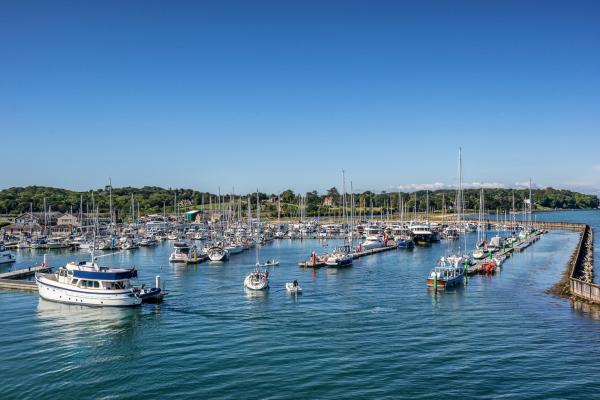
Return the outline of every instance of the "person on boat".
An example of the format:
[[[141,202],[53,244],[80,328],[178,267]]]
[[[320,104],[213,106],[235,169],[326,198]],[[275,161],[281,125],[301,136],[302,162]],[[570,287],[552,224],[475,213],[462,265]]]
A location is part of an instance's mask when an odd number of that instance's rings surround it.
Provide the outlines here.
[[[295,280],[293,282],[293,287],[297,287],[298,286],[298,282],[299,281]]]

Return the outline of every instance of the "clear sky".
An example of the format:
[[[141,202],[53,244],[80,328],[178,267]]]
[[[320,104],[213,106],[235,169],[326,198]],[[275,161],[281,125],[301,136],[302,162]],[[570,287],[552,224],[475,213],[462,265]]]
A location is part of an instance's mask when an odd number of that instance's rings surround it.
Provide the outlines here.
[[[340,186],[342,167],[356,189],[389,190],[394,187],[453,184],[456,180],[458,146],[464,147],[464,181],[513,185],[533,177],[536,184],[587,189],[600,189],[600,1],[361,1],[187,1],[3,1],[0,11],[0,188],[37,184],[84,190],[104,186],[112,176],[113,185],[185,187],[214,191],[220,186],[224,190],[277,192],[286,188],[304,191]]]

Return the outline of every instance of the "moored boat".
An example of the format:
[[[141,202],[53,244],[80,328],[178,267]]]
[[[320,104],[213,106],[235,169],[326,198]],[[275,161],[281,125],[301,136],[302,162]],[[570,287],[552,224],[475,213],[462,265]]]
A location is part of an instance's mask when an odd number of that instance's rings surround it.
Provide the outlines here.
[[[208,248],[207,253],[208,256],[211,261],[225,261],[228,257],[228,252],[223,247],[216,245],[215,245]]]
[[[130,280],[137,277],[137,270],[133,268],[113,268],[100,266],[96,263],[92,254],[92,262],[71,262],[62,267],[55,273],[37,273],[35,278],[40,296],[47,300],[73,304],[78,304],[94,306],[135,306],[142,303],[142,299],[139,295],[140,289],[132,286]]]
[[[334,252],[327,256],[327,258],[325,261],[325,265],[329,267],[342,267],[351,266],[353,262],[353,257],[350,250],[350,246],[340,246],[334,250]]]
[[[187,263],[189,259],[190,251],[192,246],[186,241],[176,241],[174,244],[174,250],[171,254],[169,258],[169,262],[174,263]]]
[[[438,263],[438,264],[431,272],[427,280],[427,286],[439,289],[461,285],[464,279],[464,268],[460,263],[456,263],[443,256]]]
[[[16,260],[13,254],[6,250],[4,244],[0,242],[0,264],[6,264],[15,262]]]

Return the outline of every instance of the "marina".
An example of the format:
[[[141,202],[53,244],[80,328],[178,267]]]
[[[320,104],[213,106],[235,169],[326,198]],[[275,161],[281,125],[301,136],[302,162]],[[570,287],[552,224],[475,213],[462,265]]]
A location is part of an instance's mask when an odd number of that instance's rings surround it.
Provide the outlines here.
[[[331,381],[341,381],[346,388],[363,397],[393,396],[394,388],[414,385],[415,395],[425,378],[409,372],[418,367],[440,374],[454,355],[446,353],[434,355],[427,350],[448,335],[459,337],[461,356],[479,362],[459,372],[444,372],[464,386],[459,393],[473,395],[484,394],[485,381],[503,379],[509,368],[503,361],[507,350],[525,349],[534,352],[549,345],[559,351],[568,349],[583,369],[595,373],[597,366],[590,356],[599,351],[595,347],[573,353],[568,343],[558,339],[567,333],[565,326],[585,326],[596,321],[585,318],[566,301],[555,299],[545,291],[560,279],[579,240],[579,230],[571,229],[550,229],[536,243],[520,253],[514,253],[494,276],[474,276],[463,286],[437,293],[426,288],[423,279],[435,261],[446,253],[444,242],[412,249],[392,249],[356,259],[350,268],[297,268],[296,261],[318,249],[332,249],[344,241],[332,238],[325,248],[323,241],[285,239],[268,241],[261,248],[262,260],[278,259],[279,266],[269,268],[269,291],[244,291],[241,281],[255,268],[256,256],[254,251],[243,252],[224,263],[207,262],[187,265],[168,264],[173,242],[163,241],[153,247],[109,255],[103,262],[114,266],[136,265],[142,280],[148,281],[158,274],[165,280],[170,294],[161,305],[147,305],[129,310],[120,309],[107,313],[100,309],[49,302],[24,291],[0,291],[0,309],[8,318],[21,320],[18,325],[11,325],[7,345],[35,361],[32,373],[48,369],[56,376],[83,351],[95,354],[116,354],[133,345],[138,353],[131,362],[135,363],[149,355],[160,355],[164,362],[174,362],[189,351],[202,363],[182,367],[183,373],[235,375],[240,362],[253,367],[266,380],[279,379],[281,384],[298,386],[298,392],[306,396],[317,388],[333,396],[340,389]],[[167,380],[151,379],[150,374],[163,370],[157,365],[142,376],[116,359],[107,359],[98,364],[85,364],[83,370],[90,374],[109,368],[115,373],[104,374],[97,389],[100,396],[110,393],[108,386],[119,387],[121,376],[141,382],[140,395],[177,394],[191,389],[200,397],[226,398],[234,395],[249,381],[233,379],[220,388],[188,384],[174,374]],[[11,370],[17,361],[4,346],[0,354],[6,361],[0,368],[11,388],[8,395],[25,390],[32,396],[46,398],[40,382],[26,387]],[[50,354],[33,351],[38,343],[58,343],[65,334],[79,350],[51,368],[56,361]],[[552,388],[549,392],[558,398],[574,388],[568,384],[553,386],[549,382],[564,382],[564,369],[553,363],[540,379]],[[376,383],[382,375],[374,370],[360,372],[362,361],[396,371],[388,389],[375,391]],[[84,251],[54,250],[47,257],[50,265],[59,266],[73,260],[90,258]],[[17,250],[17,269],[40,263],[44,253],[34,250]],[[349,351],[355,358],[348,362],[362,383],[347,381],[337,360]],[[542,360],[533,354],[517,360],[509,366],[512,372],[524,371]],[[71,380],[69,385],[52,390],[53,396],[65,396],[84,387],[83,383]],[[280,355],[292,351],[304,355],[302,359],[289,366]],[[266,381],[247,392],[251,398],[272,390]],[[218,349],[223,340],[240,344],[240,348],[222,354]],[[527,393],[521,385],[509,383],[502,389],[516,395]],[[577,340],[593,340],[595,330],[581,330]],[[300,282],[302,295],[291,294],[287,283]],[[486,338],[487,357],[479,358],[478,344]],[[299,383],[316,368],[320,369],[305,387]],[[474,246],[476,233],[468,233],[468,246]],[[26,337],[30,345],[17,344],[17,337]],[[439,389],[452,394],[454,389],[444,384]],[[422,360],[423,350],[433,357],[427,361]],[[346,340],[359,348],[350,349],[343,345]],[[336,339],[324,340],[322,336],[335,333]],[[172,381],[178,382],[178,389],[172,390]],[[485,378],[475,372],[485,370]],[[202,296],[189,296],[194,291]]]
[[[599,136],[600,2],[553,0],[549,2],[407,2],[354,0],[339,2],[210,2],[200,1],[86,2],[33,0],[0,2],[3,59],[0,110],[0,311],[2,330],[0,345],[1,400],[130,400],[134,399],[281,400],[596,399],[600,385],[600,179]]]

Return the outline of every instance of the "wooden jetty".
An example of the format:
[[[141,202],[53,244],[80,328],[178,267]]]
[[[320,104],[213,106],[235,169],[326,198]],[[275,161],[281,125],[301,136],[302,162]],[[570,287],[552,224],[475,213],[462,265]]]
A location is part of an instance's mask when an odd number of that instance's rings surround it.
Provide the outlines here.
[[[185,263],[186,265],[193,264],[198,264],[206,261],[209,260],[209,256],[206,254],[199,254],[196,260],[192,260]]]
[[[51,271],[51,267],[45,266],[36,266],[27,268],[0,273],[0,280],[5,279],[17,279],[32,276],[38,272],[47,272]]]
[[[35,266],[33,267],[27,268],[0,273],[0,289],[35,291],[39,289],[34,281],[23,280],[18,278],[23,278],[32,276],[38,272],[47,272],[51,271],[51,267],[47,266]]]
[[[390,246],[373,249],[361,251],[362,252],[357,252],[351,253],[353,259],[357,259],[366,256],[397,249],[399,247],[396,245]],[[319,268],[325,266],[325,262],[318,260],[324,256],[317,256],[317,259],[314,263],[312,260],[302,261],[298,262],[298,266],[308,268],[308,267],[315,268]]]
[[[379,253],[389,251],[395,249],[399,247],[396,245],[392,246],[389,246],[378,248],[367,250],[366,250],[359,252],[352,253],[353,259],[357,259],[362,257]]]

